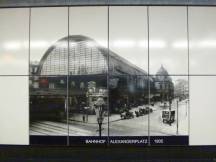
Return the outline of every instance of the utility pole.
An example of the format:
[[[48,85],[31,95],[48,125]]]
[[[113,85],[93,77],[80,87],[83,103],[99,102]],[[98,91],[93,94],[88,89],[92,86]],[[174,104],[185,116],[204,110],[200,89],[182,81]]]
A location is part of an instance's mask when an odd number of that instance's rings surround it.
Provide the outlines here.
[[[168,87],[169,101],[169,111],[171,111],[172,97],[170,86],[170,82],[168,85],[170,87]]]
[[[178,136],[179,131],[178,133],[179,124],[179,122],[178,119],[179,121],[178,117],[178,113],[179,101],[177,99],[177,132],[176,132]]]

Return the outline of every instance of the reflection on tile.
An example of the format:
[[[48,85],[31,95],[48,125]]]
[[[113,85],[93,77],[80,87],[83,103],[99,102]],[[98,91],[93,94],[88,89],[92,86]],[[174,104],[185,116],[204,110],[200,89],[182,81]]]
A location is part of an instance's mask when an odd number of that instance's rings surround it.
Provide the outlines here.
[[[28,40],[29,36],[29,9],[23,9],[19,8],[21,9],[1,9],[0,12],[0,23],[1,21],[0,30],[0,36],[1,34],[0,41],[0,75],[28,75],[28,48],[29,44]],[[16,26],[16,28],[13,27]]]
[[[149,43],[150,48],[149,63],[150,74],[155,75],[158,69],[163,65],[167,70],[170,75],[188,75],[188,64],[187,41],[187,22],[186,7],[149,7],[149,34],[150,38]]]
[[[69,90],[68,102],[69,118],[69,126],[70,144],[74,145],[73,140],[73,136],[101,136],[108,136],[108,113],[107,100],[108,96],[107,91],[107,84],[108,54],[107,46],[108,44],[108,7],[70,7],[69,22],[70,40],[69,47],[70,51],[69,56],[69,84],[68,82]]]
[[[107,47],[108,43],[107,39],[108,37],[107,32],[108,34],[108,8],[106,7],[101,7],[70,7],[69,20],[70,24],[69,28],[70,34],[71,36],[76,35],[87,37],[94,40],[95,41],[101,46],[103,47]]]
[[[67,40],[68,32],[68,19],[67,21],[68,13],[68,7],[48,8],[31,8],[31,29],[30,52],[30,74],[35,73],[39,75],[67,75],[67,66],[68,46]],[[32,67],[35,67],[34,72]]]
[[[88,37],[79,35],[71,35],[69,38],[70,44],[69,49],[70,47],[69,58],[69,74],[72,75],[90,75],[95,74],[95,75],[99,74],[103,74],[107,73],[108,65],[108,49],[104,47],[102,47],[99,43],[92,39]]]
[[[69,38],[68,34],[68,7],[50,8],[31,8],[31,15],[30,66],[29,90],[28,94],[28,77],[0,77],[0,84],[1,91],[0,98],[4,99],[0,102],[0,127],[5,133],[0,135],[0,143],[11,144],[28,144],[28,129],[30,125],[30,135],[49,136],[64,136],[64,143],[66,144],[68,133],[72,138],[76,136],[98,136],[102,135],[104,140],[109,132],[110,136],[143,136],[166,136],[188,136],[189,128],[189,90],[188,79],[187,26],[186,7],[149,7],[150,29],[150,38],[149,42],[150,52],[149,61],[150,77],[148,73],[147,10],[145,6],[135,7],[123,7],[111,6],[109,12],[109,41],[110,48],[108,60],[108,12],[107,7],[70,7],[69,20]],[[0,30],[0,75],[28,75],[28,65],[29,9],[1,9],[0,14],[1,25]],[[189,7],[190,63],[190,75],[215,75],[214,55],[216,44],[215,35],[216,23],[211,20],[215,19],[216,9],[203,7]],[[214,90],[215,76],[190,76],[191,108],[190,145],[215,144],[214,119]],[[28,96],[29,94],[30,122],[28,126]],[[107,81],[107,73],[109,68],[109,81]],[[8,121],[8,115],[14,120]],[[173,118],[167,117],[170,112]],[[15,107],[19,104],[19,110]],[[7,122],[7,128],[3,123]],[[203,136],[206,140],[200,140]],[[16,25],[16,29],[12,28]]]
[[[190,74],[193,75],[197,75],[195,74],[202,75],[215,75],[216,73],[215,57],[216,47],[216,38],[215,40],[216,34],[216,29],[215,31],[216,25],[215,21],[216,8],[212,7],[189,7],[189,23],[190,45],[190,63],[189,61],[190,69]]]
[[[147,39],[148,41],[147,16],[147,8],[145,7],[127,7],[123,6],[125,7],[110,7],[109,14],[110,12],[109,19],[109,45],[111,52],[112,50],[110,58],[111,60],[116,54],[119,55],[115,57],[121,57],[121,60],[126,60],[133,64],[137,66],[141,69],[145,71],[148,71],[148,53],[147,49],[148,44]],[[109,65],[112,66],[112,64]]]

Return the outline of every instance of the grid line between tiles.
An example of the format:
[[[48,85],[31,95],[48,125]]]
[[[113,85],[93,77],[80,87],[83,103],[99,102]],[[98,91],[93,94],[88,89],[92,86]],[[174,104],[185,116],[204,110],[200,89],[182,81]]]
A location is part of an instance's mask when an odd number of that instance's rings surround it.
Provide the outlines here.
[[[110,137],[109,139],[110,135],[110,108],[109,104],[110,100],[109,95],[109,73],[110,69],[109,71],[110,62],[109,61],[110,53],[109,38],[110,34],[109,31],[110,33],[109,29],[110,30],[109,26],[110,28],[109,22],[110,24],[110,19],[109,15],[110,13],[110,9],[108,5],[107,10],[107,24],[108,22],[107,26],[108,24],[107,35],[108,39],[107,43],[108,47],[108,53],[107,60],[108,64],[107,77],[107,95],[108,93],[107,98],[107,104],[108,108],[107,106],[108,112],[108,129],[107,140],[108,138],[107,146],[111,145],[110,144],[110,139],[109,141]]]
[[[150,47],[149,42],[150,38],[150,34],[149,27],[150,27],[149,20],[149,6],[147,6],[147,31],[148,35],[147,38],[148,36],[147,40],[148,44],[147,43],[148,49],[147,48],[148,54],[148,105],[150,105],[150,78],[149,80],[150,76],[149,77],[150,70],[149,64],[150,62],[150,50],[149,52]],[[150,131],[150,115],[148,111],[148,146],[152,145],[151,144]]]
[[[204,75],[200,74],[201,75],[192,75],[194,74],[189,75],[190,70],[189,67],[189,51],[190,53],[189,46],[189,28],[188,11],[188,6],[187,9],[187,28],[188,52],[188,75],[168,75],[171,76],[188,76],[188,78],[192,77],[193,76],[204,76],[202,77],[211,76],[216,76],[216,73],[215,75],[211,74],[213,75],[208,74]],[[108,9],[108,72],[107,77],[108,75],[107,82],[108,84],[106,85],[109,85],[109,6]],[[30,66],[30,36],[31,30],[30,32],[31,20],[31,9],[30,7],[29,30],[29,63]],[[33,76],[29,74],[27,75],[0,75],[0,77],[11,77],[9,76],[16,77],[29,77]],[[149,74],[149,62],[150,58],[149,47],[149,40],[148,42],[148,80],[149,82],[149,77],[154,75]],[[68,110],[68,80],[69,72],[66,76],[67,76],[67,112]],[[38,75],[41,76],[64,76],[66,75]],[[68,21],[68,37],[69,35],[69,19]],[[109,139],[109,129],[109,125],[108,126],[108,136],[107,136]],[[149,13],[148,14],[148,26],[149,24]],[[69,7],[68,9],[68,20],[69,18]],[[69,49],[69,38],[68,40],[68,51]],[[147,6],[147,12],[149,12],[149,10]],[[149,32],[148,34],[148,41],[149,39]],[[69,65],[69,59],[68,60],[68,67]],[[149,31],[149,25],[148,27],[148,33]],[[69,131],[69,125],[68,127],[68,133]],[[150,117],[149,120],[149,125],[150,123]],[[150,125],[149,127],[149,132],[150,131]],[[109,110],[109,105],[108,107],[108,112]],[[28,74],[30,69],[29,67]],[[67,122],[68,120],[68,116],[67,117]],[[149,99],[149,103],[150,105],[150,101]],[[108,121],[108,124],[110,123]],[[149,89],[150,91],[150,86]],[[67,56],[69,57],[69,55]],[[68,115],[68,113],[66,114]],[[108,119],[109,120],[109,116]],[[108,138],[108,142],[109,140]],[[69,54],[69,51],[68,52]],[[189,79],[188,80],[189,82]],[[150,138],[150,135],[149,136]]]
[[[70,7],[66,8],[68,9],[68,13],[67,11],[68,17],[68,33],[67,46],[68,52],[67,57],[68,55],[67,60],[67,95],[66,99],[67,105],[66,103],[67,116],[66,121],[67,119],[67,131],[68,129],[67,143],[68,147],[70,145],[70,141],[69,139],[70,135],[69,120],[69,59],[70,45],[69,41],[70,29]]]
[[[187,23],[187,45],[188,61],[188,88],[189,86],[188,91],[189,98],[188,96],[189,99],[188,100],[188,129],[189,143],[190,145],[190,42],[189,27],[189,12],[188,8],[189,10],[188,5],[186,9],[187,11],[187,19],[186,17]]]

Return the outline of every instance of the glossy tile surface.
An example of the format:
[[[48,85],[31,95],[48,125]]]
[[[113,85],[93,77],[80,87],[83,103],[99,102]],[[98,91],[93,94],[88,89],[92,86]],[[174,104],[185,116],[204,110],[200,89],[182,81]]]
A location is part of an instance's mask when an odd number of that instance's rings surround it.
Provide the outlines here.
[[[110,121],[109,128],[110,136],[144,136],[148,136],[148,113],[144,110],[148,105],[148,76],[134,75],[109,75],[109,99]]]
[[[69,10],[69,35],[74,36],[72,35],[77,35],[87,37],[90,39],[93,39],[97,43],[103,47],[107,47],[108,41],[108,11],[107,7],[70,7]],[[94,44],[89,43],[89,46],[91,46]]]
[[[153,76],[154,80],[154,87],[156,88],[151,88],[150,91],[151,96],[150,101],[150,107],[153,111],[150,115],[150,136],[171,136],[175,135],[177,136],[188,135],[189,127],[188,129],[189,117],[189,87],[188,76],[170,76],[172,75],[167,76],[155,75],[157,76]],[[168,120],[173,118],[165,117],[167,116],[162,114],[167,112],[164,111],[170,111],[168,110],[174,111],[173,120]]]
[[[15,9],[1,9],[0,12],[0,24],[1,22],[0,29],[0,75],[28,75],[29,43],[29,9],[27,8],[17,8]]]
[[[133,6],[127,7],[124,6],[120,7],[113,7],[115,6],[109,8],[109,36],[110,58],[110,65],[111,71],[113,66],[112,61],[113,56],[114,58],[116,53],[118,57],[120,57],[123,61],[127,62],[127,61],[132,65],[130,66],[135,66],[143,71],[143,73],[141,74],[131,74],[134,75],[145,75],[145,72],[148,72],[148,36],[147,13],[147,7],[131,7]],[[122,74],[127,74],[122,72]],[[111,73],[113,72],[112,70]]]
[[[31,8],[31,29],[30,52],[30,74],[32,74],[33,76],[31,67],[36,66],[40,67],[44,65],[44,70],[40,71],[35,74],[40,75],[67,75],[67,52],[68,46],[67,42],[68,30],[68,7],[56,7],[48,8]]]
[[[0,90],[1,88],[0,96],[1,100],[0,105],[0,127],[1,131],[0,136],[0,144],[10,144],[14,145],[15,144],[28,145],[29,143],[29,114],[28,87],[28,77],[18,76],[1,76],[0,79]]]
[[[73,136],[99,136],[100,131],[99,130],[99,117],[103,117],[102,121],[102,125],[101,136],[108,136],[108,116],[107,83],[108,57],[108,7],[70,7],[69,10],[69,80],[69,102],[68,106],[69,110],[69,118],[68,120],[69,124],[69,128],[70,144],[73,145],[74,144],[73,140],[74,140]],[[99,103],[100,100],[101,106]]]
[[[67,76],[31,76],[29,79],[29,97],[30,105],[29,103],[30,117],[30,136],[65,136],[65,142],[68,135],[67,112]],[[40,141],[38,141],[38,144],[44,144]],[[66,146],[66,141],[65,144]]]
[[[216,11],[215,7],[188,7],[188,20],[186,6],[179,7],[169,6],[149,6],[149,11],[146,6],[112,6],[108,7],[104,6],[91,6],[87,7],[56,7],[0,9],[0,99],[0,144],[29,144],[29,135],[34,138],[34,144],[42,144],[46,138],[50,144],[73,145],[83,145],[87,139],[107,140],[109,135],[111,140],[125,139],[142,138],[148,141],[148,134],[151,140],[144,144],[158,145],[163,140],[164,144],[172,145],[181,144],[181,137],[186,137],[186,143],[189,134],[190,145],[211,145],[216,143],[215,119],[215,102],[214,104],[216,73],[215,57],[216,47],[216,26],[215,19]],[[165,120],[162,113],[170,108],[175,111],[174,120],[170,123]],[[102,128],[100,137],[99,123],[102,119]]]
[[[191,76],[190,79],[190,135],[189,133],[190,141],[190,145],[214,145],[216,142],[215,135],[216,137],[215,124],[215,116],[216,112],[215,107],[216,106],[215,101],[215,94],[216,88],[215,86],[216,76]]]
[[[216,67],[215,63],[216,55],[215,56],[216,50],[216,38],[215,40],[216,34],[216,24],[214,20],[215,20],[216,8],[214,7],[189,7],[189,25],[190,47],[190,56],[190,63],[189,61],[190,69],[190,75],[215,75],[216,73]]]
[[[149,67],[151,75],[155,75],[158,70],[161,66],[165,67],[170,75],[188,75],[188,63],[187,40],[187,16],[186,7],[149,7],[149,38],[150,36],[149,45],[150,46],[149,53]]]

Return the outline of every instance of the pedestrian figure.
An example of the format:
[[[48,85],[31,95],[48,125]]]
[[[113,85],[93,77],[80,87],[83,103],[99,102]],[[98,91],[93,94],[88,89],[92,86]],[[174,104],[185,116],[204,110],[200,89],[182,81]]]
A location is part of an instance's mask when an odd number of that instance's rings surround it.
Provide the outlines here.
[[[83,113],[83,122],[85,122],[85,115]]]
[[[85,118],[85,102],[81,102],[81,109],[83,114],[82,118],[83,120],[84,123],[86,119]]]
[[[88,121],[88,114],[86,112],[86,124]]]

